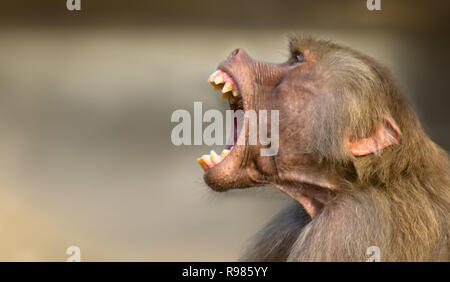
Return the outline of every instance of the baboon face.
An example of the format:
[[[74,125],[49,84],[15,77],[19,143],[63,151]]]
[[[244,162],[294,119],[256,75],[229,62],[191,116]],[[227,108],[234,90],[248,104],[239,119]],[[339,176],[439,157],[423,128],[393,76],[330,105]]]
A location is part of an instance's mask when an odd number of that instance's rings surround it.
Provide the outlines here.
[[[266,110],[268,116],[266,124],[261,124],[271,135],[271,110],[278,110],[279,120],[277,127],[279,135],[278,153],[271,156],[261,156],[261,149],[269,146],[262,146],[259,138],[256,145],[248,144],[249,130],[248,118],[234,134],[235,141],[245,137],[245,145],[236,145],[220,156],[211,156],[211,163],[203,163],[205,182],[213,189],[223,191],[232,188],[242,188],[265,184],[288,185],[299,183],[312,185],[334,190],[334,176],[329,174],[325,168],[331,164],[349,161],[353,156],[365,156],[393,144],[399,140],[400,132],[390,116],[383,89],[377,92],[377,69],[371,70],[369,59],[351,50],[326,42],[293,38],[290,43],[290,56],[286,62],[279,64],[265,63],[253,60],[243,49],[235,49],[226,60],[219,64],[218,69],[209,79],[211,84],[222,91],[229,101],[231,109],[247,111],[254,110],[259,114],[259,110]],[[371,110],[372,105],[376,107],[376,111]]]

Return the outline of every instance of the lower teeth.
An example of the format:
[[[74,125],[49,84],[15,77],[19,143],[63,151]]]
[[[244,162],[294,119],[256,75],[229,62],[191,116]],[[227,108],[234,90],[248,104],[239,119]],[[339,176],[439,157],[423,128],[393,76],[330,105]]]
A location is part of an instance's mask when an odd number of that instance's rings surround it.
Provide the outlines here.
[[[204,155],[197,159],[197,161],[199,164],[203,169],[205,171],[213,167],[217,164],[219,163],[229,154],[230,150],[224,149],[220,155],[217,155],[213,149],[209,155]]]

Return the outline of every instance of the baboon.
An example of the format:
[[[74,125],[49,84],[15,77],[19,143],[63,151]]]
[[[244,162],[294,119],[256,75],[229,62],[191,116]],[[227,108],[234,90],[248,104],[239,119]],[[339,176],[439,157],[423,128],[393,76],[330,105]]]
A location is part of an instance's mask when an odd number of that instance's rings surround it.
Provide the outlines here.
[[[208,80],[217,88],[221,89],[224,97],[229,98],[230,108],[236,110],[279,110],[279,152],[272,156],[260,156],[260,149],[268,146],[247,144],[229,147],[220,155],[203,156],[199,161],[205,170],[204,179],[207,185],[217,191],[258,186],[275,186],[294,200],[259,233],[240,259],[244,261],[366,261],[369,246],[378,246],[381,261],[449,261],[449,211],[450,165],[447,153],[432,141],[423,130],[417,117],[394,82],[389,70],[371,58],[352,49],[329,42],[308,37],[294,36],[289,39],[290,57],[286,62],[279,64],[265,63],[253,60],[243,49],[235,49],[226,60],[219,64],[218,69]],[[248,137],[248,120],[244,120],[241,128],[234,131],[234,140]]]

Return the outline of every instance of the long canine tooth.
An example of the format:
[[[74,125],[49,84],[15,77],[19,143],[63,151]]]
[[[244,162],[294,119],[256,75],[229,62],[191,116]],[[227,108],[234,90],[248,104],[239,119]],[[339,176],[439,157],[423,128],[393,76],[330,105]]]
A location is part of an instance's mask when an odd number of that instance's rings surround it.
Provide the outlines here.
[[[223,75],[220,74],[216,76],[214,80],[214,83],[219,84],[223,83],[224,82],[223,79]]]
[[[210,153],[210,159],[213,165],[214,165],[218,164],[221,160],[220,156],[216,154],[216,153],[213,149]]]
[[[232,91],[233,88],[231,83],[230,82],[226,82],[223,87],[222,89],[222,93],[226,93],[227,92]]]
[[[237,89],[233,89],[232,92],[233,96],[236,97],[239,95],[239,91]]]

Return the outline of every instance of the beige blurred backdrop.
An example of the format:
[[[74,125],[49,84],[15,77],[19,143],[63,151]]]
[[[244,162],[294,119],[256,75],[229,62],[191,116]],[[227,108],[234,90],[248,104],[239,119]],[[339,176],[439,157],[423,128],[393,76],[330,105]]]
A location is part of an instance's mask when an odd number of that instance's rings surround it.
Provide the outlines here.
[[[82,261],[182,261],[235,260],[249,238],[289,200],[275,189],[259,188],[220,194],[210,191],[202,181],[202,171],[195,161],[198,156],[213,149],[207,146],[173,146],[170,139],[172,112],[177,109],[193,110],[193,101],[202,101],[204,110],[215,108],[224,110],[228,107],[206,83],[207,77],[232,49],[242,47],[255,58],[280,63],[287,57],[287,34],[294,32],[336,41],[367,53],[389,67],[418,113],[427,132],[445,149],[450,149],[449,115],[450,101],[448,88],[450,59],[450,9],[448,1],[381,1],[383,11],[368,12],[365,0],[343,1],[199,1],[97,1],[81,0],[82,12],[66,11],[65,0],[42,1],[1,1],[0,14],[0,261],[43,260],[66,261],[66,248],[72,245],[80,247]]]

